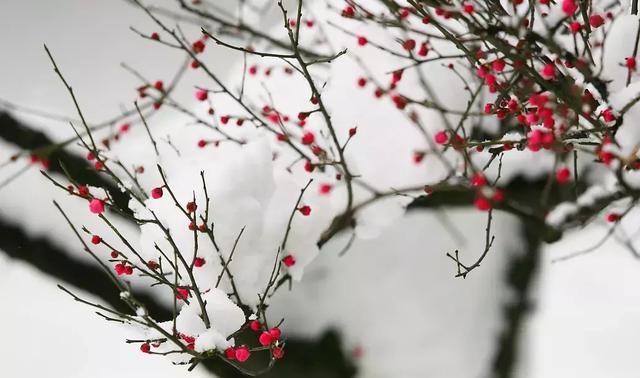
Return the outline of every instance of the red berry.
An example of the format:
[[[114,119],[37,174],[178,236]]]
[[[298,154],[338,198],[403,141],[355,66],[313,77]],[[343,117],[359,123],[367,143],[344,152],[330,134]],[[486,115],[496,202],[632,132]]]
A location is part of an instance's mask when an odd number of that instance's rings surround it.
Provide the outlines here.
[[[309,132],[307,132],[303,135],[302,139],[302,143],[305,145],[310,145],[315,141],[315,137],[313,133]]]
[[[554,64],[550,63],[544,65],[542,71],[541,69],[541,74],[544,79],[549,80],[555,79],[556,75],[556,69]]]
[[[569,16],[573,14],[577,9],[577,5],[575,1],[576,0],[563,0],[561,8],[564,13]]]
[[[296,262],[295,258],[291,255],[286,255],[282,260],[283,264],[287,267],[292,267]]]
[[[495,75],[489,73],[484,77],[484,81],[486,85],[493,86],[497,83],[497,79],[495,76]]]
[[[311,211],[311,207],[306,205],[303,206],[299,208],[298,209],[302,215],[306,216],[310,215]]]
[[[95,245],[97,245],[101,243],[102,241],[101,237],[97,235],[93,235],[91,239],[91,243]]]
[[[625,66],[631,71],[635,71],[636,69],[636,58],[634,57],[629,57],[625,58]]]
[[[354,13],[354,8],[351,6],[345,6],[345,7],[342,11],[341,15],[348,18],[353,17],[355,12]]]
[[[582,27],[582,26],[579,21],[574,21],[570,23],[569,26],[570,31],[574,34],[579,33]]]
[[[435,142],[438,144],[442,145],[448,142],[448,136],[446,132],[445,131],[441,131],[437,133],[436,133],[434,137]]]
[[[363,36],[358,36],[357,38],[357,42],[359,46],[365,46],[368,42],[367,38]]]
[[[327,183],[324,183],[320,185],[319,190],[321,194],[326,194],[330,193],[331,189],[332,189],[332,185]]]
[[[279,339],[281,335],[281,330],[277,327],[273,327],[275,328],[271,328],[269,331],[270,336],[275,340],[277,340]]]
[[[160,37],[158,33],[157,32],[153,32],[150,36],[151,39],[156,40],[160,40]]]
[[[606,121],[604,122],[613,122],[617,119],[616,118],[611,109],[607,109],[602,112],[603,119]]]
[[[191,213],[197,209],[197,206],[195,202],[191,201],[186,204],[186,209],[188,213]]]
[[[244,362],[250,358],[251,353],[247,347],[245,346],[241,346],[235,349],[235,358],[240,362]]]
[[[192,48],[194,52],[194,53],[198,54],[203,52],[205,48],[205,45],[203,41],[201,40],[197,40],[192,44]]]
[[[274,347],[272,350],[272,355],[274,359],[282,359],[284,356],[284,352],[283,348],[279,347]]]
[[[197,256],[194,260],[194,267],[198,267],[197,268],[204,266],[206,262],[204,258],[198,257]]]
[[[180,287],[176,288],[176,298],[180,300],[187,300],[190,294],[188,289],[184,287]]]
[[[475,200],[474,202],[474,206],[479,210],[483,211],[487,211],[492,208],[491,207],[491,202],[486,198],[482,196],[478,196]]]
[[[255,331],[259,331],[262,327],[262,326],[259,320],[253,320],[252,322],[251,320],[250,326],[249,324],[251,330]]]
[[[200,89],[198,91],[197,89],[195,96],[198,101],[206,101],[208,97],[208,93],[206,90]]]
[[[477,187],[482,187],[486,185],[487,184],[487,180],[485,176],[479,173],[473,175],[471,180],[472,186]]]
[[[504,60],[502,59],[498,59],[492,62],[492,69],[497,72],[501,72],[504,70],[505,66],[506,65]]]
[[[140,351],[144,353],[150,353],[150,350],[151,348],[149,343],[142,343],[140,347]]]
[[[164,89],[164,85],[162,80],[156,80],[154,84],[154,88],[158,90],[159,91],[163,91]]]
[[[228,347],[230,348],[225,349],[224,353],[226,358],[229,360],[235,360],[235,351],[233,347]]]
[[[416,41],[413,39],[407,39],[402,43],[402,47],[406,50],[413,50],[416,46]]]
[[[595,14],[589,17],[589,23],[593,28],[597,28],[603,25],[604,23],[605,22],[603,17],[599,15]]]
[[[470,14],[474,12],[474,6],[472,3],[468,2],[463,5],[463,11],[466,13]]]
[[[126,269],[124,265],[125,264],[119,263],[115,265],[114,269],[118,276],[125,274]]]
[[[89,206],[90,212],[96,214],[100,214],[104,212],[105,210],[105,203],[103,200],[94,198],[90,201]],[[83,193],[82,188],[84,187],[80,187],[79,190],[79,194],[84,197],[88,195],[88,190],[87,188],[87,193]]]
[[[259,336],[258,340],[261,345],[264,346],[270,345],[273,341],[273,339],[272,335],[268,332],[264,332]]]
[[[87,197],[89,194],[89,190],[85,185],[82,185],[78,186],[78,194],[82,197]]]
[[[620,220],[620,215],[615,213],[609,213],[607,216],[607,221],[611,223],[612,223],[616,222]]]
[[[311,172],[315,169],[315,165],[309,161],[308,160],[305,162],[304,169],[305,171],[310,173]]]
[[[570,170],[566,167],[562,167],[556,171],[556,178],[558,182],[558,183],[562,184],[566,183],[570,180],[571,176],[571,174]]]
[[[418,55],[422,57],[426,57],[428,55],[429,49],[426,43],[422,43],[418,52]]]
[[[154,199],[158,199],[162,197],[163,195],[163,191],[162,187],[157,187],[151,190],[151,197]]]

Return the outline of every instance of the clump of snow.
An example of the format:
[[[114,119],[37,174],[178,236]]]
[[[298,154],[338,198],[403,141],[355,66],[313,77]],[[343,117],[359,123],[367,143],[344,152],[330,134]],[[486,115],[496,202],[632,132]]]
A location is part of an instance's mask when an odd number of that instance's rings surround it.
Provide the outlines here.
[[[559,204],[546,215],[545,222],[549,225],[555,227],[560,227],[568,221],[573,216],[579,213],[582,209],[592,207],[600,200],[611,195],[612,192],[599,185],[593,185],[578,197],[575,203],[571,202],[564,202]]]
[[[207,226],[213,230],[215,246],[208,234],[189,229],[190,219],[180,210],[171,196],[167,194],[158,199],[147,199],[143,206],[131,201],[138,218],[153,219],[155,215],[168,230],[175,245],[187,262],[196,257],[204,258],[206,265],[194,269],[194,277],[201,292],[214,289],[225,264],[233,253],[229,267],[243,303],[255,306],[259,301],[258,295],[264,291],[275,262],[287,255],[292,255],[297,262],[287,270],[296,280],[301,278],[305,267],[318,253],[317,241],[335,213],[328,199],[318,193],[317,185],[311,185],[302,197],[300,205],[310,205],[313,210],[311,216],[302,216],[296,209],[297,199],[305,183],[273,162],[273,152],[264,135],[257,134],[244,145],[228,143],[210,151],[195,151],[163,166],[168,186],[182,208],[195,199],[197,225],[202,224],[209,213]],[[149,258],[161,258],[156,245],[170,258],[174,255],[173,247],[160,227],[148,222],[141,227],[141,245]],[[224,274],[219,286],[228,292],[232,290],[228,276]],[[200,172],[203,172],[209,202],[208,206]],[[291,229],[283,249],[284,238],[291,218]],[[193,284],[187,280],[182,282],[186,286]]]
[[[234,343],[225,339],[229,336],[241,328],[245,321],[245,316],[243,312],[222,290],[214,288],[202,295],[202,299],[206,303],[205,310],[211,323],[211,327],[207,329],[203,320],[203,315],[200,307],[198,303],[195,299],[190,301],[188,305],[183,306],[179,314],[176,319],[176,325],[178,332],[191,336],[196,338],[195,346],[197,351],[204,351],[214,349],[224,350]]]
[[[599,200],[611,194],[610,192],[603,187],[598,185],[594,185],[589,187],[586,191],[579,196],[576,202],[578,206],[583,207],[588,207],[592,206]]]
[[[560,226],[570,217],[574,215],[579,211],[579,207],[575,204],[570,202],[564,202],[559,204],[551,211],[546,215],[545,221],[548,225],[556,227]]]

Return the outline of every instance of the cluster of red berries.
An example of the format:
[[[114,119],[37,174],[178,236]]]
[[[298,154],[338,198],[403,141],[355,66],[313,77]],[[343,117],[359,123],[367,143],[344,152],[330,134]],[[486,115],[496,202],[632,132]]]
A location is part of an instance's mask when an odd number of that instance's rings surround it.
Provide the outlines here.
[[[258,332],[262,331],[257,339],[261,346],[270,346],[272,357],[275,359],[280,359],[284,357],[284,351],[282,346],[280,346],[279,340],[281,336],[281,330],[277,327],[266,330],[259,320],[254,320],[249,323],[249,328],[254,331]],[[229,360],[236,360],[240,362],[244,362],[250,357],[251,353],[250,349],[245,345],[234,347],[227,348],[224,352],[225,357]]]
[[[156,348],[159,347],[162,343],[162,341],[156,341],[152,342],[149,341],[142,343],[140,347],[140,351],[143,353],[151,353],[151,349],[152,347]]]
[[[183,340],[186,344],[186,347],[190,350],[194,350],[195,346],[195,337],[180,333],[178,333],[178,337]]]
[[[208,231],[208,228],[206,224],[202,223],[200,225],[196,225],[196,223],[192,222],[190,222],[187,227],[191,231],[196,231],[203,232],[203,233]]]
[[[141,99],[145,98],[150,95],[146,91],[150,89],[157,91],[158,92],[153,94],[157,100],[153,103],[153,109],[158,110],[162,105],[161,98],[165,95],[165,91],[164,82],[161,80],[157,80],[151,85],[147,84],[140,86],[136,89],[138,93],[138,95]],[[128,130],[128,124],[126,129],[120,131],[125,132]],[[117,141],[117,133],[115,138]]]
[[[471,179],[471,184],[476,190],[476,197],[474,201],[474,205],[478,210],[487,211],[491,209],[495,204],[503,201],[505,196],[503,190],[499,188],[493,188],[489,187],[486,177],[480,173],[475,173]]]
[[[114,269],[118,276],[125,275],[131,275],[133,272],[133,266],[129,265],[125,262],[121,262],[123,263],[119,263],[114,266]]]
[[[48,159],[39,156],[35,154],[31,154],[30,156],[30,160],[32,164],[40,164],[43,170],[49,170],[50,163]]]
[[[271,66],[266,66],[268,67],[264,67],[263,72],[264,76],[269,77],[271,76],[274,70],[274,68],[282,69],[283,73],[289,76],[293,74],[294,72],[292,68],[287,66],[281,66],[283,67],[275,66],[277,67]],[[255,76],[259,74],[260,67],[255,64],[250,66],[247,69],[247,73],[251,76]]]

